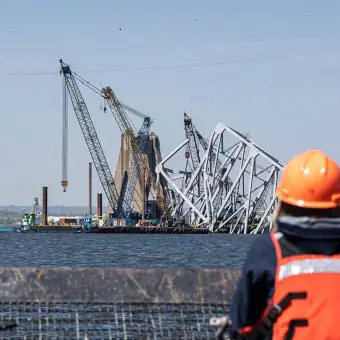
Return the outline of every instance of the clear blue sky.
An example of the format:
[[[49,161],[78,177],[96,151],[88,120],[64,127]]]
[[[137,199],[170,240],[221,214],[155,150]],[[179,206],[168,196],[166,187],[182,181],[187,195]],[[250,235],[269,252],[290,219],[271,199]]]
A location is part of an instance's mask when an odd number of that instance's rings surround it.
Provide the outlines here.
[[[208,137],[218,121],[249,133],[255,141],[285,163],[291,156],[308,148],[321,148],[339,161],[340,99],[340,1],[250,1],[156,0],[84,1],[0,0],[0,107],[2,126],[0,137],[1,151],[0,204],[30,204],[34,196],[41,195],[41,185],[49,186],[49,204],[87,204],[87,168],[90,156],[74,114],[70,108],[69,167],[69,191],[63,194],[60,186],[61,172],[61,78],[58,73],[60,56],[77,72],[96,84],[108,84],[114,89],[122,101],[152,116],[156,120],[153,129],[160,137],[163,155],[167,154],[184,139],[183,122],[183,110],[187,111],[203,134]],[[85,89],[84,94],[108,159],[114,171],[121,137],[112,117],[100,111],[100,99]],[[99,182],[95,176],[94,193],[101,191]],[[110,72],[92,73],[86,71],[110,69]],[[23,75],[23,73],[53,73],[44,75]]]

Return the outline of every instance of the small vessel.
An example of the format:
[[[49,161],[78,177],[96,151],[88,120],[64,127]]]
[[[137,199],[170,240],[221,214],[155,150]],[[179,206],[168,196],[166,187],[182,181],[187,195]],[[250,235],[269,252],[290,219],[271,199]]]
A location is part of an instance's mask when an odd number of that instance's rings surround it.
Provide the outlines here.
[[[26,232],[31,231],[34,226],[41,224],[41,217],[42,215],[39,206],[39,202],[37,197],[34,197],[32,208],[30,213],[25,213],[23,217],[21,218],[20,225],[16,227],[16,231],[19,232]]]
[[[26,213],[21,219],[21,221],[20,225],[17,229],[17,231],[23,232],[24,231],[30,231],[32,227],[36,224],[36,215],[33,213],[29,213],[31,214]]]

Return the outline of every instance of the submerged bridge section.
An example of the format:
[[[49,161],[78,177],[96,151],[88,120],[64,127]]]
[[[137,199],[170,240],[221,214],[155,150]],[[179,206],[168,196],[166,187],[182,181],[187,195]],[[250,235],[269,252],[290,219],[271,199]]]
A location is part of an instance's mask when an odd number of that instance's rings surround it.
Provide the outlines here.
[[[272,216],[277,204],[275,192],[278,181],[283,165],[279,160],[253,141],[250,137],[225,124],[218,123],[211,134],[210,139],[206,139],[195,130],[185,136],[188,138],[184,141],[157,165],[156,170],[160,178],[166,181],[167,196],[170,203],[172,218],[183,220],[192,225],[207,228],[212,232],[227,232],[233,234],[255,234],[267,232],[272,228]],[[174,161],[180,153],[185,160],[185,166],[179,169]],[[185,124],[189,119],[185,114]],[[193,134],[196,134],[197,139],[192,139]],[[193,162],[188,162],[189,158],[194,158]],[[199,148],[198,141],[203,145]]]
[[[55,338],[72,339],[214,339],[214,330],[209,324],[209,318],[224,315],[228,312],[229,301],[236,285],[239,274],[237,270],[217,269],[196,270],[174,269],[111,269],[89,268],[80,269],[62,268],[39,269],[31,268],[0,268],[0,338],[55,339]]]

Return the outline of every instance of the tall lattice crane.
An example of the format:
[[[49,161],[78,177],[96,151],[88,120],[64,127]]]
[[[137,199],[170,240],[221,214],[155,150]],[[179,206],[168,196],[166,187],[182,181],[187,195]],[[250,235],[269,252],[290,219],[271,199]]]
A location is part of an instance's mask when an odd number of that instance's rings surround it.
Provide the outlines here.
[[[158,206],[162,214],[166,214],[166,202],[163,189],[150,168],[148,160],[144,153],[143,143],[145,142],[146,131],[150,128],[150,121],[146,120],[142,128],[145,131],[140,133],[144,134],[144,138],[137,138],[136,134],[127,117],[124,108],[110,87],[106,87],[102,89],[104,97],[120,129],[125,132],[128,146],[131,148],[132,154],[132,164],[130,164],[128,175],[129,187],[127,187],[126,194],[127,201],[131,201],[133,197],[133,191],[137,182],[138,172],[139,168],[143,171],[143,175],[149,180],[152,188],[155,192]]]
[[[140,175],[143,176],[145,175],[140,171],[140,167],[138,162],[138,158],[133,151],[132,156],[126,176],[126,180],[123,183],[121,189],[121,198],[124,203],[123,207],[127,215],[132,211],[133,207],[134,195],[136,188],[137,180]],[[150,117],[145,117],[142,125],[137,135],[134,130],[133,136],[129,128],[125,133],[125,139],[126,137],[128,146],[131,138],[137,138],[137,142],[140,150],[144,153],[148,152],[147,151],[147,147],[149,139],[149,135],[151,123]],[[144,212],[145,208],[144,206],[140,207]],[[143,181],[144,188],[146,183]]]
[[[188,164],[189,159],[191,159],[192,167],[194,172],[199,166],[201,161],[200,157],[200,153],[199,144],[205,152],[208,150],[208,142],[206,139],[198,130],[194,125],[191,118],[184,112],[184,126],[186,138],[189,140],[188,146],[188,150],[185,155]],[[222,177],[223,171],[221,171],[217,177],[218,183],[216,183],[219,187],[219,192],[218,199],[216,199],[214,204],[217,206],[222,203],[222,195],[223,189],[226,193],[232,186],[232,182],[229,176],[228,176],[224,184],[220,181]],[[198,197],[202,196],[204,192],[204,186],[203,171],[197,178]],[[218,170],[222,165],[218,158],[217,161],[215,152],[211,150],[209,162],[210,166],[210,169],[212,169],[216,160],[216,167]],[[186,175],[184,178],[184,185],[186,185],[189,179]]]
[[[138,111],[120,103],[112,89],[109,86],[102,89],[103,96],[108,105],[121,132],[126,140],[128,146],[131,148],[130,144],[136,142],[138,145],[138,151],[145,152],[149,138],[149,134],[151,122],[151,118]],[[132,210],[134,198],[134,194],[138,178],[141,173],[140,170],[139,159],[135,151],[132,147],[132,156],[126,178],[124,175],[120,193],[120,201],[122,201],[124,211],[127,216]],[[126,113],[125,109],[142,118],[143,118],[143,123],[138,133],[130,122]],[[144,210],[144,207],[140,208]]]
[[[191,158],[192,162],[193,171],[194,171],[199,167],[200,161],[199,147],[196,135],[198,131],[192,123],[192,121],[185,112],[184,115],[184,126],[186,138],[189,140],[188,146],[188,150],[185,155],[187,159]],[[203,181],[203,177],[201,176],[197,178],[198,194],[198,196],[202,194],[204,190]]]
[[[140,149],[147,154],[147,149],[149,138],[150,129],[152,122],[150,117],[127,105],[120,102],[121,107],[125,110],[143,119],[143,123],[138,133],[123,110],[124,114],[123,120],[113,112],[112,112],[119,127],[129,147],[130,147],[129,142],[131,138],[137,138]],[[134,197],[134,192],[140,197],[136,186],[138,177],[141,175],[140,168],[137,159],[132,152],[132,157],[129,166],[128,171],[124,173],[120,193],[120,202],[121,202],[126,216],[129,216],[133,209]],[[146,207],[140,207],[137,201],[135,201],[136,205],[143,211]],[[143,181],[144,188],[146,183]]]
[[[66,86],[78,121],[90,153],[102,186],[113,212],[118,216],[124,216],[124,213],[119,206],[119,196],[114,180],[98,137],[89,112],[80,90],[76,81],[77,74],[72,73],[69,65],[60,60],[61,72],[64,77]],[[62,168],[66,167],[66,162]],[[82,82],[82,79],[77,79]]]
[[[207,151],[208,147],[208,143],[207,139],[203,136],[193,124],[191,118],[184,112],[184,125],[186,137],[189,141],[189,151],[186,155],[187,158],[191,157],[194,171],[199,165],[201,160],[199,150],[199,143],[203,150]],[[212,152],[210,161],[215,163],[216,157],[214,152]],[[218,159],[217,162],[217,166],[219,167],[222,165]]]

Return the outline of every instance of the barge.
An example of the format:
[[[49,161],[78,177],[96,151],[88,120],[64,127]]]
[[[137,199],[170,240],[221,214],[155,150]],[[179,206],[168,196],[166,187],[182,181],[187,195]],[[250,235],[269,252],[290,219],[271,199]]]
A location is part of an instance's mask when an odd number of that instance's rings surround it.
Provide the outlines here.
[[[87,231],[88,233],[105,234],[117,233],[124,234],[156,234],[154,233],[161,234],[206,234],[210,231],[206,228],[198,228],[184,227],[186,226],[180,227],[171,227],[149,226],[145,227],[129,226],[124,227],[116,226],[114,227],[101,227],[93,229],[94,230]]]
[[[145,227],[129,226],[124,227],[120,226],[106,227],[89,227],[79,226],[47,225],[45,226],[33,226],[28,229],[19,227],[17,228],[17,232],[27,232],[50,233],[80,233],[103,234],[206,234],[210,231],[206,228],[194,228],[182,226],[172,227],[149,226]]]
[[[36,223],[36,219],[34,214],[25,214],[21,221],[21,225],[16,227],[16,232],[59,233],[83,233],[106,234],[205,234],[209,233],[208,228],[195,227],[181,223],[170,224],[162,222],[159,220],[141,220],[137,221],[132,219],[124,219],[106,218],[97,220],[87,216],[77,220],[70,218],[66,220],[72,221],[72,224],[66,224],[64,219],[59,219],[65,223],[60,223],[44,225]]]

